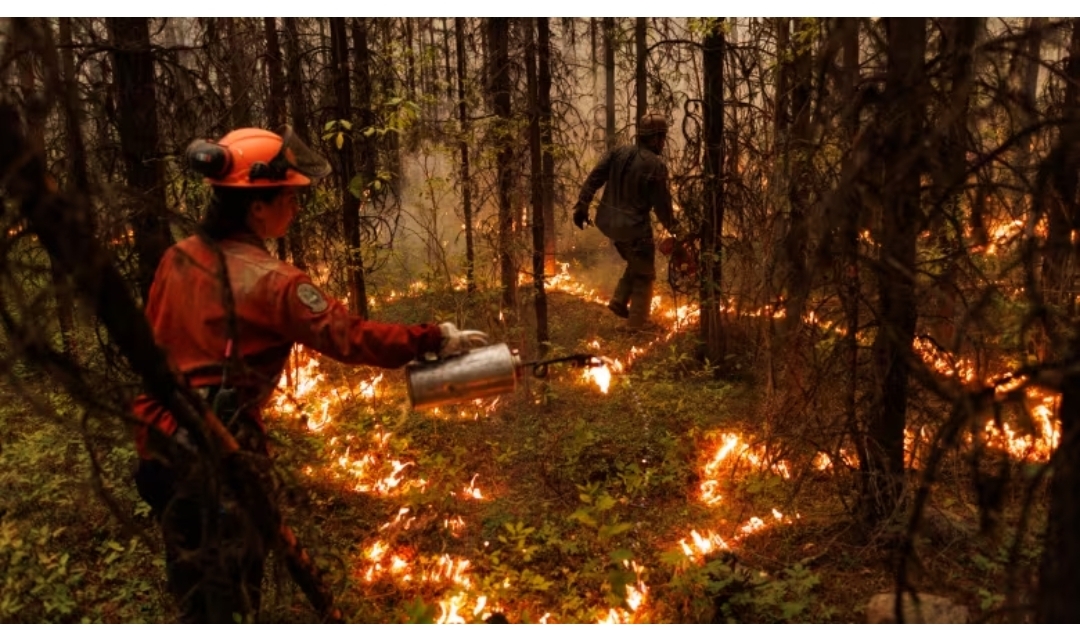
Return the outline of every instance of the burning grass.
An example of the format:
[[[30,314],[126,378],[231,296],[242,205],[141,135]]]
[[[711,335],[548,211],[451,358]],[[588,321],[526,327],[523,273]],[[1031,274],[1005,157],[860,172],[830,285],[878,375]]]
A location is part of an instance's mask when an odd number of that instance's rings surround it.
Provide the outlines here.
[[[596,292],[573,280],[565,268],[550,283],[552,307],[580,312],[554,321],[553,335],[570,346],[608,357],[603,365],[577,370],[553,370],[546,390],[528,383],[512,395],[419,413],[407,412],[401,374],[369,372],[333,377],[310,356],[298,352],[293,369],[274,407],[282,425],[296,425],[288,419],[302,412],[306,434],[319,438],[320,451],[303,465],[305,476],[322,484],[325,491],[358,494],[377,501],[378,507],[354,510],[367,531],[350,552],[340,556],[350,594],[366,610],[363,621],[402,621],[401,608],[441,623],[474,622],[499,612],[514,621],[619,623],[693,620],[705,617],[687,601],[702,592],[686,578],[716,578],[725,552],[799,535],[804,520],[797,505],[784,504],[776,487],[787,486],[804,470],[753,440],[753,431],[740,431],[744,415],[756,402],[706,380],[680,387],[671,379],[643,377],[638,366],[679,341],[679,331],[695,321],[697,312],[658,297],[653,316],[668,326],[652,338],[627,338],[611,333],[616,321],[604,315]],[[1029,406],[1040,430],[1020,432],[1010,423],[987,423],[986,442],[1019,459],[1042,461],[1056,443],[1052,397],[1029,392]],[[973,384],[976,370],[968,363],[916,343],[915,351],[942,376]],[[780,598],[816,585],[813,578],[798,570],[785,575],[753,574],[755,586],[789,587]],[[815,474],[858,465],[853,451],[819,452],[805,461]],[[917,466],[917,453],[930,437],[924,428],[908,433],[909,464]],[[794,618],[830,618],[835,608],[806,603]],[[333,538],[355,536],[345,520],[328,521],[321,527]],[[744,316],[784,317],[783,309],[761,308]],[[601,321],[584,334],[575,326],[580,320]],[[778,619],[760,608],[748,617]],[[656,596],[665,587],[675,595]]]
[[[286,387],[294,391],[277,399],[274,406],[284,425],[296,412],[306,413],[306,431],[322,440],[321,452],[304,466],[306,476],[324,483],[326,490],[354,493],[377,499],[379,507],[361,514],[369,531],[342,560],[352,595],[368,602],[375,620],[402,620],[399,609],[419,597],[423,614],[440,623],[478,622],[498,611],[513,621],[621,623],[702,619],[701,614],[656,595],[658,588],[680,586],[689,574],[715,572],[719,557],[763,538],[787,538],[800,529],[801,514],[778,499],[777,488],[789,484],[800,470],[739,428],[740,409],[753,408],[752,398],[731,398],[729,389],[702,382],[676,389],[671,381],[644,379],[636,368],[679,340],[679,331],[696,320],[697,312],[658,296],[653,317],[668,326],[656,337],[626,338],[610,332],[616,321],[599,313],[604,299],[569,275],[565,266],[549,283],[553,307],[591,311],[556,321],[553,331],[586,351],[607,357],[604,364],[574,371],[552,369],[546,394],[529,382],[512,395],[419,413],[407,412],[401,374],[373,373],[331,378],[312,356],[298,353]],[[1007,423],[987,426],[986,440],[1019,458],[1038,459],[1054,446],[1042,435],[1020,434]],[[914,350],[942,376],[973,383],[975,370],[970,364],[917,344]],[[837,454],[845,467],[858,466],[853,451],[818,452],[809,463],[814,473],[832,472]],[[1052,439],[1051,398],[1031,396],[1033,412]],[[908,434],[909,459],[930,436],[923,429]],[[580,329],[558,323],[600,319],[583,338]],[[808,605],[802,618],[829,616],[825,607]],[[795,580],[758,574],[758,587]],[[782,317],[784,310],[763,308],[744,315]],[[347,525],[327,523],[333,534],[347,533]],[[748,494],[751,486],[774,487]],[[685,584],[684,596],[696,590]]]

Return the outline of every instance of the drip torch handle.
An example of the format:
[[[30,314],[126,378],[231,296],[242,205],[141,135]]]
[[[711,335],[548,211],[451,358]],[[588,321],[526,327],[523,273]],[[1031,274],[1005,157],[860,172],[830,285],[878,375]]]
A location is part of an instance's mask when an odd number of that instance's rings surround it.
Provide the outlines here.
[[[521,367],[532,367],[532,373],[535,378],[542,379],[547,377],[549,365],[560,363],[570,362],[577,366],[583,367],[588,366],[600,366],[604,364],[604,358],[590,354],[573,354],[573,355],[521,363]]]

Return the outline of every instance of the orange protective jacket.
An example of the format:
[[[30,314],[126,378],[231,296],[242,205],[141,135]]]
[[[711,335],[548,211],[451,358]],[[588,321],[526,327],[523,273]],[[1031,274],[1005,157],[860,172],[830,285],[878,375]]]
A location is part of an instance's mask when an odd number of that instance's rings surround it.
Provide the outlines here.
[[[262,427],[261,408],[275,388],[295,342],[344,363],[398,368],[428,352],[438,352],[443,339],[437,324],[410,325],[373,322],[351,314],[342,303],[324,294],[303,271],[272,256],[256,236],[245,233],[217,243],[223,251],[234,301],[237,326],[236,353],[246,367],[244,376],[230,374],[229,385],[240,390],[246,399],[255,400],[256,410],[245,413]],[[194,387],[221,385],[228,335],[219,261],[214,249],[195,235],[168,248],[158,267],[145,310],[157,343],[167,354],[173,367]],[[136,445],[141,458],[150,459],[147,442],[151,425],[171,436],[177,427],[172,415],[155,399],[145,394],[136,398],[132,410],[140,422],[136,429]]]

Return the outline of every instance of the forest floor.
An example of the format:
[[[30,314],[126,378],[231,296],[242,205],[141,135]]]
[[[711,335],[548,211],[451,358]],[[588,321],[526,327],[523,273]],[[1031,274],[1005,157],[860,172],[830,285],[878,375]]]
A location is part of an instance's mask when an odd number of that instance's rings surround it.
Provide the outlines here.
[[[278,467],[291,478],[289,520],[331,576],[341,606],[351,622],[478,621],[500,612],[511,622],[864,622],[867,599],[894,586],[891,556],[900,534],[887,532],[868,541],[859,536],[843,500],[850,473],[780,459],[755,443],[762,441],[762,388],[751,357],[734,350],[725,378],[706,373],[690,358],[693,328],[644,339],[617,332],[618,319],[593,298],[553,290],[549,295],[553,355],[586,351],[621,361],[606,394],[576,366],[552,366],[547,380],[526,379],[516,392],[487,402],[420,412],[409,411],[403,372],[345,367],[301,353],[289,400],[282,397],[268,415]],[[160,540],[129,479],[135,458],[126,432],[96,443],[106,483],[120,511],[133,517],[136,530],[124,530],[90,485],[89,461],[71,402],[30,375],[15,382],[62,412],[47,418],[8,383],[0,385],[0,540],[0,621],[170,621],[174,610],[165,592]],[[973,618],[993,620],[1004,601],[1002,586],[1009,536],[978,534],[978,511],[960,484],[932,504],[938,515],[918,545],[921,564],[912,575],[919,590],[946,596],[971,608]],[[410,322],[462,318],[516,348],[533,346],[530,313],[518,326],[499,325],[494,294],[463,309],[461,298],[416,290],[377,307],[377,319]],[[269,622],[313,621],[315,617],[280,565],[269,573],[262,620]],[[1024,543],[1024,566],[1037,559],[1037,543]]]

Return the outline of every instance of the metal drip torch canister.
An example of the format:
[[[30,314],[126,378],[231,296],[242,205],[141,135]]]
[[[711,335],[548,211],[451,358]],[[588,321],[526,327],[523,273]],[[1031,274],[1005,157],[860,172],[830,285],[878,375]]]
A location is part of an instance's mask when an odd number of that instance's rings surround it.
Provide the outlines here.
[[[413,363],[405,367],[409,400],[414,409],[421,410],[446,404],[460,403],[515,391],[522,363],[516,351],[512,351],[506,344],[501,343],[470,350],[463,354],[432,362]]]

